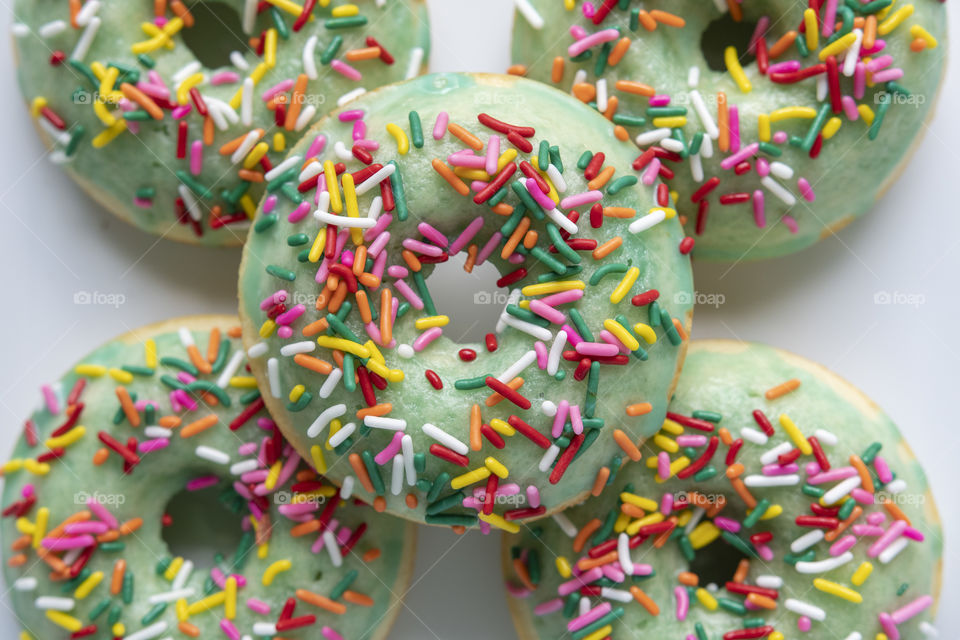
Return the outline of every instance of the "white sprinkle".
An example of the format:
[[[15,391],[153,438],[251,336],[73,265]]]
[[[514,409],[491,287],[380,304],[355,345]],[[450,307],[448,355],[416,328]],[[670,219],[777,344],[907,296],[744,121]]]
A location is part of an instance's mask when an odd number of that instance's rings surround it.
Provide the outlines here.
[[[261,357],[267,353],[268,349],[268,345],[264,342],[258,342],[251,346],[247,351],[248,357],[252,359]]]
[[[366,88],[360,87],[355,89],[340,96],[337,100],[336,105],[339,107],[345,104],[362,95],[366,92]]]
[[[511,304],[517,304],[521,295],[520,289],[516,288],[510,291],[504,309]],[[508,325],[503,318],[503,313],[500,318],[499,317],[494,331],[498,334],[502,333]]]
[[[712,140],[708,135],[702,139],[702,141],[700,153],[705,159],[709,159],[713,157],[714,153],[714,149]]]
[[[188,348],[195,345],[194,339],[192,335],[188,329],[184,327],[180,327],[178,330],[178,336],[181,343],[184,348]]]
[[[533,29],[538,30],[542,29],[544,25],[544,20],[534,7],[529,0],[515,0],[515,5],[518,11]]]
[[[381,416],[368,415],[364,417],[364,424],[369,427],[374,428],[396,431],[405,431],[406,425],[406,421],[403,419],[393,418]]]
[[[434,425],[426,422],[421,428],[424,434],[437,441],[442,445],[455,452],[461,455],[467,455],[469,451],[468,445],[459,440],[445,431]]]
[[[248,34],[252,34],[254,33],[257,14],[258,0],[245,0],[243,12],[242,25],[243,31]]]
[[[391,472],[391,485],[390,490],[392,495],[399,495],[403,488],[404,464],[404,458],[402,453],[398,453],[393,458],[393,462]]]
[[[691,175],[695,182],[699,183],[704,180],[704,174],[701,157],[700,153],[689,155],[690,163]]]
[[[29,26],[25,24],[21,23],[14,23],[11,28],[12,34],[15,38],[22,38],[30,35],[31,31]]]
[[[507,326],[512,327],[530,335],[539,340],[548,341],[553,337],[551,332],[547,329],[531,323],[521,320],[505,312],[500,316],[500,320]]]
[[[863,33],[862,29],[854,29],[855,39],[853,44],[848,48],[846,56],[844,60],[842,71],[843,75],[847,77],[852,77],[855,73],[863,38]]]
[[[87,26],[90,22],[97,14],[101,6],[101,2],[98,0],[88,0],[76,14],[75,19],[76,23],[80,26]]]
[[[401,440],[401,445],[403,456],[405,472],[406,482],[408,486],[412,486],[416,485],[417,479],[417,473],[415,463],[413,440],[409,434],[404,434]]]
[[[233,464],[230,468],[231,475],[239,476],[245,473],[257,470],[260,466],[259,460],[253,459],[248,459]]]
[[[202,64],[198,61],[195,60],[188,63],[175,72],[171,77],[174,85],[179,85],[186,79],[191,76],[202,71]]]
[[[191,598],[195,592],[193,587],[186,588],[154,594],[148,597],[148,604],[154,605],[162,603],[170,603],[182,598]]]
[[[824,531],[820,529],[814,529],[796,539],[790,544],[790,548],[793,553],[800,553],[815,545],[824,539],[825,535]]]
[[[382,196],[375,196],[372,200],[368,213],[367,218],[376,221],[379,217],[382,211]]]
[[[651,145],[670,137],[671,133],[671,129],[667,128],[659,128],[639,134],[635,139],[635,142],[638,146],[643,147]]]
[[[691,66],[688,70],[687,83],[690,88],[695,88],[699,84],[700,74],[700,68],[696,66]]]
[[[329,397],[342,377],[343,374],[342,369],[336,368],[330,373],[318,392],[320,398],[324,399]]]
[[[816,99],[819,103],[825,100],[829,91],[826,74],[819,74],[816,79]]]
[[[258,131],[254,130],[249,132],[239,146],[231,156],[231,162],[235,164],[241,162],[253,148],[259,140],[261,133]]]
[[[201,212],[199,208],[199,203],[191,190],[185,184],[180,184],[178,187],[178,192],[183,200],[188,213],[193,220],[198,221],[201,219]]]
[[[230,359],[218,378],[216,385],[221,388],[226,388],[230,380],[239,369],[243,361],[244,354],[242,350],[238,350],[233,353]]]
[[[184,561],[171,584],[173,590],[183,589],[194,569],[194,564],[190,559]]]
[[[348,149],[342,141],[337,141],[334,145],[334,150],[335,154],[339,159],[344,161],[352,159],[352,151]]]
[[[505,384],[509,382],[518,376],[528,367],[536,361],[537,357],[536,351],[529,350],[502,373],[496,379]]]
[[[46,596],[42,596],[35,599],[35,608],[43,610],[66,611],[71,611],[75,605],[74,599],[65,597]]]
[[[64,20],[55,20],[40,26],[37,31],[40,37],[45,39],[53,37],[66,30],[68,26]]]
[[[274,637],[277,633],[276,625],[274,623],[264,622],[255,622],[252,627],[253,634],[257,636]],[[243,640],[247,640],[248,636],[244,636]]]
[[[204,445],[201,445],[196,448],[195,453],[200,458],[219,464],[228,464],[230,461],[230,456],[224,451]]]
[[[563,350],[567,340],[567,334],[565,330],[562,330],[557,333],[548,355],[548,359],[546,371],[551,376],[555,375],[559,369],[559,365]]]
[[[694,89],[690,91],[690,98],[695,111],[708,136],[712,139],[717,139],[719,136],[719,130],[713,118],[708,109],[702,96],[698,90]]]
[[[770,173],[775,176],[781,179],[788,180],[792,178],[794,174],[793,168],[779,161],[774,161],[769,164]]]
[[[353,421],[341,427],[341,428],[335,433],[329,437],[328,441],[331,447],[337,447],[341,444],[355,432],[357,425]]]
[[[578,225],[561,213],[556,207],[546,212],[553,222],[572,235],[578,234]]]
[[[168,623],[164,621],[160,621],[131,634],[125,635],[125,640],[152,640],[158,637],[166,631],[168,626]]]
[[[169,439],[172,435],[173,431],[162,426],[152,425],[144,428],[144,435],[153,439]]]
[[[918,626],[920,632],[924,634],[925,637],[930,638],[935,638],[939,637],[939,633],[937,629],[930,623],[926,621],[922,621]]]
[[[567,187],[565,180],[557,167],[552,163],[547,166],[547,174],[556,189],[559,193],[566,193]]]
[[[849,634],[844,640],[863,640],[863,637],[861,633],[854,631]]]
[[[349,499],[352,495],[355,484],[355,480],[354,476],[350,475],[344,478],[341,486],[340,493],[340,497],[344,500]]]
[[[630,233],[636,234],[649,229],[658,224],[666,219],[666,211],[661,208],[651,210],[651,212],[633,221],[627,228]]]
[[[802,561],[796,563],[795,567],[798,572],[805,574],[824,573],[832,570],[852,561],[854,557],[852,553],[848,551],[838,556],[819,561],[806,562]]]
[[[277,178],[290,169],[301,164],[303,158],[299,155],[292,155],[280,163],[274,166],[271,170],[264,174],[264,180],[271,181]]]
[[[101,24],[101,18],[94,16],[84,30],[73,51],[70,56],[71,60],[83,61],[92,45],[98,30]]]
[[[541,406],[541,410],[543,414],[549,417],[554,417],[558,410],[557,405],[553,402],[549,400],[544,400]]]
[[[229,124],[224,114],[223,105],[208,96],[205,99],[208,108],[208,112],[215,125],[218,130],[223,131],[229,128]]]
[[[387,164],[377,171],[362,183],[356,186],[355,192],[358,196],[364,194],[372,189],[379,187],[380,183],[396,171],[396,165],[392,164]]]
[[[248,77],[243,81],[241,93],[240,120],[244,126],[251,126],[253,122],[253,100],[254,82],[252,78]]]
[[[765,187],[775,196],[789,206],[793,206],[797,199],[788,190],[769,175],[760,179],[761,184]]]
[[[315,350],[317,343],[313,341],[301,341],[294,343],[287,344],[282,347],[281,348],[280,352],[282,356],[292,356],[304,353],[309,353]]]
[[[330,421],[343,415],[346,413],[346,405],[341,403],[327,407],[322,411],[308,428],[306,433],[309,438],[315,438],[326,428]]]
[[[689,535],[699,523],[702,518],[705,514],[705,510],[701,507],[696,507],[688,523],[684,528],[684,534]]]
[[[321,535],[324,541],[324,546],[327,550],[334,567],[340,567],[342,564],[342,558],[339,546],[332,532],[329,528]]]
[[[821,443],[830,446],[834,446],[838,443],[838,439],[836,435],[829,431],[824,429],[818,429],[815,431],[815,435]]]
[[[399,356],[404,359],[409,359],[415,356],[415,351],[411,345],[403,343],[405,344],[399,344],[397,348],[397,352]]]
[[[678,153],[682,152],[684,149],[684,144],[680,140],[670,137],[662,140],[661,145],[664,149]]]
[[[245,59],[242,53],[238,51],[232,51],[229,58],[232,65],[236,68],[241,71],[245,71],[249,70],[249,65]]]
[[[321,162],[310,162],[300,173],[298,177],[298,182],[303,182],[319,175],[323,172],[323,166]],[[325,193],[329,199],[329,192],[324,191],[320,194],[322,198]]]
[[[896,494],[901,493],[907,488],[907,482],[903,479],[899,478],[892,481],[883,487],[885,490],[892,494]]]
[[[272,357],[267,360],[267,369],[269,386],[272,397],[277,398],[281,398],[281,392],[279,376],[279,364],[277,358]]]
[[[831,505],[835,504],[849,494],[855,488],[861,486],[861,478],[857,475],[846,479],[836,485],[824,494],[822,499],[824,505]]]
[[[302,62],[305,73],[310,80],[314,80],[318,78],[315,56],[315,50],[318,39],[316,35],[311,35],[305,43],[302,53]]]
[[[790,611],[810,618],[819,621],[825,620],[826,616],[826,612],[822,609],[812,604],[798,600],[789,598],[784,601],[784,607]]]
[[[780,589],[783,585],[783,580],[780,576],[772,575],[758,575],[755,581],[758,586],[770,589]]]
[[[759,430],[751,427],[744,427],[740,432],[743,439],[752,443],[763,446],[768,442],[768,438],[766,434]]]
[[[782,455],[790,451],[793,447],[791,443],[787,442],[784,442],[764,452],[759,459],[762,465],[767,465],[775,463],[781,454]]]
[[[353,228],[368,229],[376,225],[376,220],[365,217],[352,218],[352,217],[337,215],[322,211],[317,209],[314,213],[315,219],[324,224],[335,224],[342,228]]]
[[[550,468],[554,461],[558,456],[560,452],[560,448],[556,444],[551,444],[540,460],[538,467],[540,471],[546,473]]]
[[[909,538],[904,537],[899,538],[891,544],[878,555],[878,560],[883,564],[887,564],[893,560],[896,556],[906,548],[909,542]]]
[[[603,78],[597,80],[596,85],[596,100],[597,110],[601,113],[606,112],[608,103],[607,81]]]
[[[307,127],[314,117],[317,111],[316,105],[309,104],[303,108],[295,123],[294,128],[295,131],[301,131]]]
[[[763,487],[792,486],[800,483],[800,477],[796,474],[786,474],[788,475],[776,476],[749,475],[744,478],[745,485],[749,487]]]
[[[626,532],[621,532],[618,537],[618,543],[617,547],[618,555],[618,560],[623,571],[628,575],[632,575],[634,566],[630,555],[629,536]]]
[[[601,597],[610,600],[612,600],[623,603],[630,602],[633,600],[633,595],[629,591],[607,587],[601,587]]]
[[[564,513],[560,512],[553,515],[552,518],[561,529],[568,537],[572,538],[576,537],[578,530]]]
[[[409,80],[419,75],[425,53],[423,48],[419,47],[416,47],[411,50],[410,58],[405,73],[404,79]]]
[[[22,592],[26,592],[35,590],[38,584],[38,580],[34,577],[26,576],[18,579],[14,582],[13,587],[16,591]]]

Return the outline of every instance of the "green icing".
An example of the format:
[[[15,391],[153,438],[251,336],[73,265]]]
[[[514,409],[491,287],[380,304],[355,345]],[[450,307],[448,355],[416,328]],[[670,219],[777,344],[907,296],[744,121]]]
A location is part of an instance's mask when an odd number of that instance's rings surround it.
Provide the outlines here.
[[[786,144],[767,146],[762,155],[789,165],[796,171],[791,179],[778,179],[798,200],[790,207],[761,185],[754,171],[739,176],[719,166],[725,154],[715,153],[712,159],[703,159],[705,181],[717,175],[722,181],[709,197],[709,212],[703,234],[696,236],[695,258],[726,261],[775,257],[805,248],[865,213],[896,177],[898,167],[912,149],[935,102],[945,66],[947,43],[945,4],[936,0],[914,0],[914,13],[892,32],[882,37],[887,45],[879,55],[892,55],[894,67],[903,68],[904,76],[895,84],[908,88],[911,95],[899,94],[896,86],[869,87],[861,103],[878,113],[887,110],[881,126],[876,119],[872,128],[861,119],[851,123],[841,112],[843,123],[837,135],[825,141],[818,159],[811,159],[805,150]],[[712,71],[707,65],[699,44],[708,25],[722,16],[715,3],[696,0],[651,1],[644,4],[646,11],[662,10],[685,18],[683,29],[660,24],[652,33],[631,20],[631,11],[616,6],[599,26],[584,18],[579,8],[567,12],[562,1],[530,0],[545,25],[536,30],[518,13],[515,19],[512,62],[527,65],[527,76],[549,83],[553,58],[562,56],[567,64],[559,87],[570,90],[576,70],[585,70],[587,83],[605,77],[611,95],[619,96],[618,116],[647,116],[647,99],[614,90],[616,80],[638,81],[653,86],[658,94],[671,96],[671,105],[687,109],[688,124],[680,130],[687,140],[703,129],[689,97],[688,68],[700,68],[698,88],[714,121],[717,117],[717,92],[725,92],[729,104],[738,107],[742,145],[757,141],[758,116],[789,106],[820,108],[814,79],[794,84],[775,84],[758,72],[756,63],[742,50],[738,52],[753,88],[749,94],[743,94],[726,71]],[[566,49],[573,41],[568,30],[573,23],[591,32],[615,27],[632,41],[624,59],[597,75],[596,62],[601,47],[586,50],[595,54],[579,62],[570,59]],[[806,3],[773,1],[740,3],[745,22],[754,23],[765,15],[772,19],[766,37],[769,45],[801,23]],[[668,164],[677,174],[668,184],[679,193],[679,211],[687,217],[686,231],[694,236],[698,207],[689,198],[702,184],[695,182],[687,160]],[[752,192],[759,189],[765,193],[766,228],[756,226],[751,203],[723,206],[718,199],[723,193]],[[938,47],[917,53],[910,50],[912,25],[922,25],[940,42]],[[774,122],[773,128],[804,139],[811,133],[811,119]],[[793,47],[775,61],[800,60],[804,67],[819,63],[814,53],[803,59]],[[800,197],[797,180],[805,177],[813,187],[817,198],[811,203]],[[649,116],[644,127],[624,123],[632,136],[656,128]],[[851,6],[874,11],[883,7],[840,2],[840,22]],[[786,214],[796,219],[799,228],[795,234],[779,220]],[[852,95],[853,80],[841,75],[842,91]],[[884,90],[898,93],[891,103],[884,97]],[[829,39],[820,36],[821,49]]]

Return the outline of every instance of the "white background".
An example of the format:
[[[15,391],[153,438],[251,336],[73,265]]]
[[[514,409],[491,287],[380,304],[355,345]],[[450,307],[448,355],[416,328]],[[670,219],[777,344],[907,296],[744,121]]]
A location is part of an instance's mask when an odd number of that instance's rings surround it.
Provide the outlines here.
[[[960,629],[960,591],[960,503],[956,495],[960,438],[957,419],[960,348],[955,339],[959,308],[956,283],[960,270],[960,210],[957,200],[960,86],[951,75],[918,154],[883,201],[865,219],[811,249],[779,260],[732,266],[696,265],[698,292],[725,300],[719,307],[698,306],[693,336],[756,340],[787,348],[829,366],[862,388],[899,423],[929,473],[947,534],[940,628]],[[0,266],[4,332],[0,333],[0,458],[6,457],[29,410],[36,406],[40,384],[53,380],[89,350],[121,332],[172,316],[195,313],[234,313],[238,251],[197,248],[156,240],[108,215],[49,163],[18,96],[11,57],[0,57],[0,220]],[[415,581],[391,638],[504,638],[515,636],[505,605],[498,560],[499,536],[464,535],[426,527],[421,530]],[[430,0],[433,23],[432,70],[503,71],[509,64],[510,1]],[[76,292],[122,294],[126,302],[120,307],[73,304]],[[5,598],[0,599],[0,637],[13,637],[19,628]],[[0,33],[10,33],[11,1],[0,0]],[[919,304],[876,304],[875,295],[884,293]],[[949,13],[953,33],[960,26],[955,6]],[[954,46],[951,67],[960,62]]]

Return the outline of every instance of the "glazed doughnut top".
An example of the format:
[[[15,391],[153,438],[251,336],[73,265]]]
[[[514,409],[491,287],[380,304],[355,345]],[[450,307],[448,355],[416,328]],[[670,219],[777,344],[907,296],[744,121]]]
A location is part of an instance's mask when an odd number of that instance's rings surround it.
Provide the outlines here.
[[[931,623],[940,587],[943,533],[924,472],[890,418],[859,391],[819,365],[789,353],[761,345],[718,340],[693,341],[670,411],[661,431],[643,447],[643,463],[625,466],[600,496],[504,540],[504,567],[511,592],[510,606],[522,638],[627,638],[748,640],[793,638],[862,640],[933,637]]]
[[[545,85],[510,75],[434,74],[374,91],[334,112],[292,150],[302,197],[267,197],[251,232],[241,270],[240,291],[245,343],[269,408],[292,443],[330,478],[397,515],[434,524],[515,528],[511,520],[540,516],[589,491],[597,476],[622,462],[622,452],[613,436],[636,441],[658,429],[684,349],[692,302],[688,247],[663,189],[653,191],[630,174],[631,145],[614,139],[605,120],[573,99]],[[476,288],[472,307],[445,306],[430,273],[462,266],[467,287]],[[491,305],[503,310],[478,332],[484,344],[455,342],[444,332],[450,321],[468,317]],[[478,276],[476,266],[495,265],[497,276]]]
[[[775,257],[805,248],[866,212],[897,176],[931,115],[946,66],[946,3],[937,0],[825,1],[763,0],[676,0],[622,1],[524,0],[514,20],[513,71],[563,88],[607,115],[622,138],[633,137],[641,151],[634,168],[643,175],[660,175],[677,193],[677,207],[688,233],[697,239],[694,258],[729,261]]]
[[[336,487],[316,475],[280,437],[246,368],[236,318],[198,315],[140,329],[96,349],[53,385],[44,386],[41,406],[32,414],[4,472],[2,535],[4,575],[15,611],[25,630],[21,640],[62,640],[81,637],[150,640],[158,638],[218,637],[357,638],[382,638],[379,628],[392,622],[398,597],[410,580],[415,532],[366,506],[339,499]],[[213,566],[204,566],[197,550],[209,550]],[[185,554],[173,553],[173,539],[179,539]]]
[[[242,243],[260,195],[278,188],[283,172],[274,166],[299,134],[342,99],[421,72],[429,47],[428,19],[424,0],[393,0],[389,2],[328,0],[269,0],[229,0],[189,2],[178,0],[16,0],[14,34],[20,88],[53,151],[51,158],[96,199],[121,218],[146,231],[172,239],[208,245],[236,245]]]

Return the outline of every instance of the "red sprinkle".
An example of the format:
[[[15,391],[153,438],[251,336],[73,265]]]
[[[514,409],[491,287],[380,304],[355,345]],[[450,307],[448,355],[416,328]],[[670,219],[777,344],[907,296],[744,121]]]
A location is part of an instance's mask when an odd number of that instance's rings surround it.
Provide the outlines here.
[[[437,390],[441,390],[443,387],[443,383],[439,375],[433,370],[428,369],[425,371],[425,375],[430,384]]]
[[[469,464],[469,460],[467,457],[457,453],[439,444],[433,443],[429,449],[430,453],[435,456],[453,464],[463,467],[467,467]]]
[[[492,390],[522,409],[527,410],[532,406],[530,400],[497,379],[491,376],[487,376],[485,380],[487,386]]]
[[[488,352],[493,352],[497,350],[498,346],[498,342],[496,334],[492,333],[487,333],[485,336],[485,345]]]
[[[533,427],[515,415],[511,415],[508,419],[508,423],[523,435],[529,439],[535,444],[544,449],[548,449],[551,443],[547,438]]]
[[[759,410],[754,410],[752,414],[756,422],[763,432],[769,437],[773,436],[775,432],[773,427],[769,420],[762,411],[758,409]]]
[[[458,356],[462,361],[466,362],[470,362],[476,359],[477,355],[476,350],[465,348],[458,351]]]
[[[659,291],[655,289],[652,289],[636,295],[631,298],[631,303],[635,306],[644,306],[656,301],[659,297]]]

